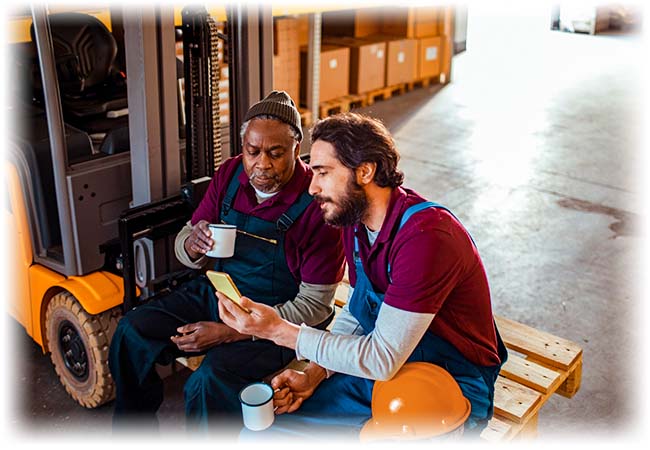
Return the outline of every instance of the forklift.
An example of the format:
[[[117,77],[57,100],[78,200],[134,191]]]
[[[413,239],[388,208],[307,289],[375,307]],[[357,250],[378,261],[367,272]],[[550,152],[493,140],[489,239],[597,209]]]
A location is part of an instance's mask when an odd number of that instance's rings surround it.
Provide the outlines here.
[[[10,314],[51,359],[59,379],[71,397],[85,408],[97,407],[115,398],[114,386],[108,366],[108,349],[119,319],[126,311],[166,293],[197,274],[178,263],[173,250],[174,237],[190,218],[221,161],[240,152],[239,130],[244,111],[272,89],[273,20],[270,6],[234,5],[225,8],[225,22],[219,22],[203,7],[185,7],[178,13],[168,5],[109,6],[110,27],[92,11],[51,11],[44,5],[34,4],[20,16],[29,23],[29,39],[12,46],[13,77],[8,117],[13,118],[3,169],[7,203],[2,212],[9,245]],[[219,77],[227,64],[229,120],[223,124],[218,95]],[[176,49],[182,41],[182,59]]]

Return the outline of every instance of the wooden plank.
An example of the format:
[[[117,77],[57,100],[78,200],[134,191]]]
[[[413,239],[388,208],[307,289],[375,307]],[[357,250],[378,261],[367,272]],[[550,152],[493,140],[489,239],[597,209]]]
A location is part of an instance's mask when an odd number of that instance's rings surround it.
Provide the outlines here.
[[[539,414],[535,413],[517,434],[518,439],[530,440],[538,438],[538,420]]]
[[[349,286],[348,284],[340,283],[336,290],[335,295],[335,299],[336,301],[341,303],[341,307],[346,303],[348,298]]]
[[[488,422],[487,427],[482,431],[480,436],[481,438],[490,442],[501,442],[507,440],[512,429],[512,424],[495,416]]]
[[[186,367],[193,371],[195,371],[200,365],[203,360],[204,356],[205,355],[198,355],[200,356],[190,357],[180,357],[176,358],[176,361]]]
[[[507,362],[502,367],[499,374],[511,380],[516,381],[532,389],[545,394],[556,391],[562,381],[561,374],[555,371],[540,365],[532,361],[525,359],[513,354],[509,354]]]
[[[531,356],[532,359],[539,360],[551,366],[567,370],[581,357],[582,350],[578,345],[571,341],[567,340],[500,316],[494,316],[501,335],[507,347],[517,351]]]
[[[499,376],[495,385],[494,404],[495,414],[499,415],[518,423],[525,423],[529,416],[533,410],[541,400],[541,394],[512,380]]]
[[[580,358],[574,368],[569,374],[567,378],[564,382],[559,388],[556,392],[561,395],[565,397],[570,398],[574,396],[579,389],[581,384],[582,366],[583,366],[582,359],[582,354]]]

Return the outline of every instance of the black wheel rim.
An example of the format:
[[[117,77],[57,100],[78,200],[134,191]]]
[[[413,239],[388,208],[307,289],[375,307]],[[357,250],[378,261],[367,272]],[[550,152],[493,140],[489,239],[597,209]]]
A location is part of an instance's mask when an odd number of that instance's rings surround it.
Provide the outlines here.
[[[86,349],[82,339],[77,329],[71,322],[64,320],[59,326],[59,346],[66,367],[71,374],[79,381],[85,381],[88,377],[88,359]]]

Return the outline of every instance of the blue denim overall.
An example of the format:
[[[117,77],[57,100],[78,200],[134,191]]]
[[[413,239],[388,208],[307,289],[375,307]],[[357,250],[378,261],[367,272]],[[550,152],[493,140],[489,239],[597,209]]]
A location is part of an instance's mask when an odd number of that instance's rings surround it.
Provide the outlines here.
[[[320,385],[312,396],[295,413],[279,416],[273,426],[266,435],[271,438],[281,438],[287,435],[302,437],[314,436],[315,433],[323,433],[323,437],[335,435],[339,437],[355,437],[361,427],[371,416],[371,398],[374,381],[345,374],[335,374]],[[495,326],[501,364],[489,367],[480,367],[467,360],[458,350],[445,340],[427,331],[408,359],[408,362],[423,361],[438,365],[446,369],[458,383],[464,396],[470,401],[472,410],[465,426],[465,433],[470,436],[477,436],[487,424],[493,413],[494,384],[501,366],[507,358],[507,352]],[[358,242],[355,228],[355,244],[354,255],[356,275],[356,284],[351,298],[348,303],[350,312],[357,320],[367,334],[374,330],[378,313],[384,298],[384,294],[376,292],[366,275],[359,255]],[[400,229],[413,214],[430,207],[448,209],[434,202],[423,202],[410,207],[404,214],[400,223]],[[244,432],[243,439],[250,437]],[[388,269],[390,280],[390,265]]]
[[[169,339],[180,325],[201,321],[220,321],[214,289],[205,276],[201,275],[162,298],[134,309],[121,320],[111,343],[109,363],[117,389],[114,423],[119,424],[120,420],[137,413],[140,418],[149,417],[155,422],[155,414],[163,399],[162,383],[155,370],[154,363],[168,364],[176,357],[183,355]],[[240,184],[238,177],[244,167],[240,164],[229,184],[220,210],[220,221],[236,225],[238,230],[233,258],[217,260],[214,269],[229,273],[242,294],[256,301],[272,306],[295,298],[299,288],[299,281],[294,278],[287,266],[284,249],[285,233],[313,200],[306,191],[277,221],[267,221],[240,212],[231,207]],[[295,352],[266,340],[247,341],[217,345],[208,350],[201,365],[187,380],[184,390],[188,427],[199,426],[205,430],[210,419],[226,419],[237,423],[242,421],[238,393],[248,383],[259,380],[285,366],[295,357]]]

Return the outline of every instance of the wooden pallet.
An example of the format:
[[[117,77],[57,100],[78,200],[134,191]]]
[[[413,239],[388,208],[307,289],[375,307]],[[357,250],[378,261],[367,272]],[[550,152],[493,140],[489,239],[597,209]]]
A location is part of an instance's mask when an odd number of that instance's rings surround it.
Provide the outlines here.
[[[551,396],[556,393],[568,398],[573,397],[580,388],[582,371],[582,348],[573,342],[506,318],[497,316],[495,319],[505,345],[510,350],[508,360],[503,366],[496,383],[494,400],[495,412],[487,427],[481,434],[482,439],[492,442],[503,442],[515,439],[529,439],[537,437],[537,430],[539,411]],[[335,294],[335,303],[338,313],[345,304],[348,297],[349,285],[346,273]],[[194,370],[199,366],[203,356],[189,358],[179,358],[178,361]],[[287,367],[298,368],[304,367],[305,361],[294,361]],[[270,381],[272,375],[266,378]]]
[[[319,117],[327,117],[335,114],[347,112],[355,108],[366,106],[366,99],[364,95],[356,95],[353,94],[320,103],[319,108]]]
[[[386,100],[390,99],[394,95],[400,95],[406,93],[408,90],[408,83],[401,83],[398,84],[381,88],[370,91],[364,94],[366,98],[366,105],[370,106],[377,100]]]
[[[505,345],[510,350],[508,360],[502,368],[495,386],[494,406],[495,412],[487,427],[481,434],[481,438],[493,442],[502,442],[520,438],[529,439],[537,436],[538,415],[541,408],[554,393],[570,398],[577,392],[580,386],[582,371],[582,348],[573,342],[506,318],[497,316],[495,319]],[[346,274],[335,295],[335,303],[339,308],[345,305],[349,288]]]
[[[424,78],[417,80],[415,80],[407,84],[408,88],[409,91],[414,89],[415,88],[425,88],[432,84],[435,85],[435,84],[439,84],[440,80],[439,76],[433,76],[435,77],[430,77]]]

